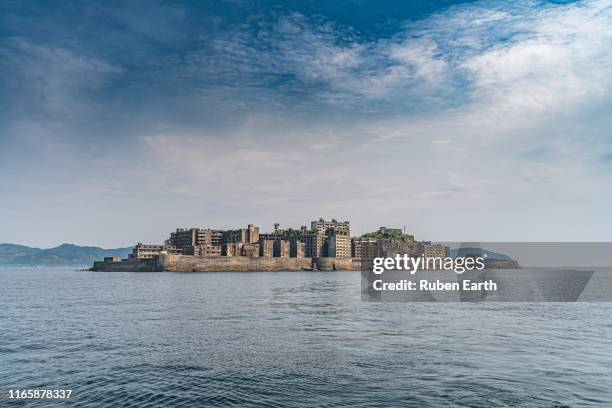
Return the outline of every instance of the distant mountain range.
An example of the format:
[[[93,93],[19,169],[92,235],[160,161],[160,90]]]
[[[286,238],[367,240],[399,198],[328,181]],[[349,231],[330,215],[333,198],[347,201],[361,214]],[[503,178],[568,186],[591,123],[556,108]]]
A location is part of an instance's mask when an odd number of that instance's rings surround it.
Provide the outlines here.
[[[113,256],[118,256],[125,258],[131,253],[132,247],[109,249],[105,249],[97,247],[81,246],[66,243],[54,248],[44,249],[36,248],[20,245],[4,243],[0,245],[0,267],[58,267],[62,266],[81,267],[90,267],[94,260],[103,260],[104,257]]]

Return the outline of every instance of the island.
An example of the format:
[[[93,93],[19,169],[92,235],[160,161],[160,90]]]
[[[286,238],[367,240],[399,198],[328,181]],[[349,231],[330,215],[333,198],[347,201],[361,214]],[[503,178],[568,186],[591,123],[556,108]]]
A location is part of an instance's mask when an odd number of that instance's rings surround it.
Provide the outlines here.
[[[261,234],[258,227],[250,223],[246,228],[227,230],[207,228],[177,228],[163,244],[136,244],[127,258],[109,256],[94,262],[91,271],[117,272],[143,272],[166,271],[172,272],[275,271],[354,271],[370,269],[373,258],[392,256],[399,253],[413,256],[440,257],[449,257],[450,250],[448,246],[428,241],[416,241],[413,236],[398,228],[380,227],[378,231],[364,234],[358,237],[350,237],[350,221],[325,220],[321,218],[310,223],[310,228],[304,225],[298,229],[282,228],[276,223],[272,232]],[[505,259],[487,259],[487,267],[513,269],[520,267],[516,261]]]

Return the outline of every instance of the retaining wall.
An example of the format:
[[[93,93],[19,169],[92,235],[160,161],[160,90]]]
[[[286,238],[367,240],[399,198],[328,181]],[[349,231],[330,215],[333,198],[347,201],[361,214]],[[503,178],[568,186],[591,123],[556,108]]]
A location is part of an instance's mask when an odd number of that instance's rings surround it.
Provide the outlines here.
[[[91,270],[95,271],[116,272],[142,272],[161,271],[156,258],[145,259],[131,258],[115,261],[95,261]]]
[[[312,265],[312,258],[285,258],[263,257],[229,257],[225,256],[217,257],[203,257],[183,255],[174,255],[162,254],[159,258],[159,264],[162,270],[174,272],[210,272],[233,271],[300,271],[310,269]]]
[[[310,270],[331,271],[335,269],[339,271],[349,271],[360,270],[362,263],[361,259],[324,257],[318,258],[289,258],[267,257],[206,257],[183,255],[162,254],[158,257],[150,259],[139,259],[133,258],[116,261],[108,261],[94,262],[92,271],[123,272],[160,271],[181,272],[207,272],[240,271],[244,272],[255,271],[297,271]]]

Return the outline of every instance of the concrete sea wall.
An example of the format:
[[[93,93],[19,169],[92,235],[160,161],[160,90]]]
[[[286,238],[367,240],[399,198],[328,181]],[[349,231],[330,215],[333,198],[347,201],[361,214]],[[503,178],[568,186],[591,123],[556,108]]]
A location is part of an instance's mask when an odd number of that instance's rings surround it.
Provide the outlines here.
[[[361,269],[362,263],[362,259],[352,258],[346,258],[324,257],[320,257],[318,258],[314,258],[316,269],[323,271],[330,271],[334,270],[334,265],[336,270],[341,271],[356,271]]]
[[[312,258],[284,258],[262,257],[205,257],[181,255],[170,255],[164,254],[159,257],[159,262],[161,270],[175,272],[209,272],[232,271],[240,271],[244,272],[253,271],[300,271],[310,269],[312,265]]]
[[[117,272],[141,272],[162,271],[156,258],[147,259],[129,258],[128,259],[118,260],[107,260],[94,262],[92,269],[94,271]]]
[[[94,262],[92,271],[123,272],[141,272],[159,271],[182,272],[211,272],[234,271],[246,272],[253,271],[299,271],[308,270],[331,271],[355,271],[372,268],[372,260],[367,260],[355,258],[340,258],[330,257],[308,258],[249,257],[228,257],[224,256],[210,257],[162,254],[158,257],[149,259],[142,259],[132,258],[120,260],[116,259]],[[520,269],[518,262],[514,260],[486,260],[485,269]]]
[[[331,271],[335,269],[339,271],[346,271],[359,270],[361,266],[361,260],[352,258],[335,258],[331,257],[315,258],[289,258],[267,257],[206,257],[182,255],[163,254],[156,258],[144,259],[109,260],[94,263],[92,271],[123,272],[158,271],[183,272],[211,272],[234,271],[244,272],[257,271],[297,271],[310,270]]]

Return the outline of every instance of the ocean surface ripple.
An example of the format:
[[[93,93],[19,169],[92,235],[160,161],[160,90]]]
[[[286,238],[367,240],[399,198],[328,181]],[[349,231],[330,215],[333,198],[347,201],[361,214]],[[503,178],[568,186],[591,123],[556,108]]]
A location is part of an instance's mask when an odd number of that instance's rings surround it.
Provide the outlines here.
[[[260,407],[393,407],[612,407],[612,303],[484,303],[370,303],[360,301],[360,273],[93,273],[54,269],[0,270],[0,407]],[[74,396],[68,401],[16,401],[7,399],[8,389],[74,389]]]

